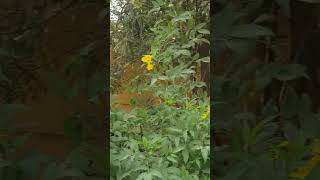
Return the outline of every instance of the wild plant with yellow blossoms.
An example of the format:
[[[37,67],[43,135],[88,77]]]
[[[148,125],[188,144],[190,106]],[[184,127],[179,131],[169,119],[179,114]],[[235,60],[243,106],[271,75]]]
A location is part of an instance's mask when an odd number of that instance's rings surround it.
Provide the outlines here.
[[[293,178],[304,179],[308,176],[315,167],[319,165],[320,161],[320,141],[319,139],[315,139],[315,142],[312,147],[312,157],[302,166],[298,168],[294,171],[289,174],[289,177]]]
[[[313,145],[311,150],[312,154],[311,158],[310,158],[301,166],[295,169],[294,171],[290,172],[288,176],[289,178],[304,179],[308,176],[315,167],[319,165],[320,161],[320,141],[319,139],[315,139],[315,141]],[[277,148],[286,148],[289,146],[289,142],[288,141],[284,141],[277,145]],[[277,151],[273,152],[272,157],[273,160],[278,160],[279,158],[279,153],[280,152]]]
[[[141,61],[145,63],[146,65],[147,70],[149,71],[153,70],[154,66],[154,64],[152,60],[153,56],[151,55],[144,55],[141,59]]]

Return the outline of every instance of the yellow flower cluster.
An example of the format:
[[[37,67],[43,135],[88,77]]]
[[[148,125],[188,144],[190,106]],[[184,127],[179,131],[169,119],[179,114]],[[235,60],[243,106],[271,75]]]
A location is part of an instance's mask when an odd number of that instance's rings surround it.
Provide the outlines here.
[[[294,171],[289,174],[289,177],[292,178],[296,178],[303,179],[307,176],[309,175],[312,170],[320,161],[320,155],[316,155],[314,156],[310,159],[307,162],[304,166],[298,168]]]
[[[314,146],[313,144],[312,151],[313,155],[306,163],[306,164],[294,170],[293,172],[289,173],[289,177],[292,178],[305,179],[305,177],[309,175],[313,168],[314,168],[319,164],[320,160],[320,140],[316,139],[315,142]],[[285,141],[281,143],[276,147],[286,147],[289,145],[289,141]],[[272,159],[278,159],[278,155],[274,155],[276,156]]]
[[[210,104],[207,109],[206,113],[202,114],[200,117],[203,119],[205,119],[210,116]]]
[[[303,179],[307,176],[309,175],[312,170],[313,169],[319,164],[320,160],[320,141],[319,139],[315,139],[315,143],[313,144],[312,151],[313,155],[311,159],[310,158],[304,166],[300,167],[293,172],[289,174],[289,177],[293,177],[301,179]]]
[[[152,58],[153,58],[152,55],[144,55],[141,60],[143,62],[148,66],[146,67],[148,71],[149,69],[149,71],[152,70],[154,67],[154,63],[153,65]]]

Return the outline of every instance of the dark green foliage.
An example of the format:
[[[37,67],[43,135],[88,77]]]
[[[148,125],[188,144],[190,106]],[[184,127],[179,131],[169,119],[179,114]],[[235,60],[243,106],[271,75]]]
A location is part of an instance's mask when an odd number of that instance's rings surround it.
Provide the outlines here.
[[[308,94],[297,93],[296,84],[298,79],[310,80],[308,69],[301,64],[285,64],[280,62],[279,49],[273,40],[278,37],[272,28],[272,24],[281,23],[267,17],[274,17],[272,6],[267,5],[272,1],[258,1],[242,2],[236,6],[233,2],[221,1],[219,5],[219,10],[215,12],[212,28],[214,43],[213,49],[216,58],[213,63],[218,64],[223,54],[227,52],[229,56],[225,60],[225,68],[222,73],[212,72],[213,93],[215,105],[212,115],[214,119],[213,127],[214,133],[214,145],[213,160],[213,173],[217,180],[238,180],[277,179],[281,180],[298,178],[291,177],[291,173],[299,167],[310,166],[307,163],[311,157],[317,156],[310,150],[319,146],[313,143],[319,136],[319,114],[312,109],[313,101]],[[289,13],[289,1],[275,1],[285,15]],[[313,179],[319,170],[315,167],[305,179]],[[279,82],[280,88],[271,88],[274,82]],[[276,95],[267,96],[269,92]],[[282,143],[287,145],[278,146]]]
[[[25,102],[25,97],[35,97],[44,92],[63,97],[67,100],[82,93],[88,96],[88,103],[101,103],[98,99],[101,94],[106,93],[106,75],[101,64],[101,59],[98,59],[96,53],[98,49],[105,37],[101,37],[98,41],[91,42],[80,47],[78,51],[74,50],[70,58],[64,59],[65,65],[58,73],[56,65],[56,58],[51,62],[46,59],[37,59],[35,53],[39,37],[39,32],[45,29],[44,25],[48,23],[49,19],[58,15],[64,11],[66,7],[74,7],[77,3],[82,2],[84,6],[90,5],[90,3],[82,1],[68,1],[62,2],[58,1],[48,7],[50,9],[52,5],[59,7],[55,13],[58,14],[47,14],[48,16],[40,21],[38,15],[36,18],[31,14],[39,9],[33,9],[29,11],[29,5],[22,10],[9,8],[3,8],[1,12],[14,12],[18,14],[23,12],[23,16],[18,16],[17,22],[8,22],[14,24],[4,28],[1,24],[0,51],[0,97],[1,101],[0,110],[0,180],[30,180],[43,179],[47,180],[76,179],[88,179],[97,180],[106,179],[107,165],[108,160],[106,157],[106,147],[102,147],[95,144],[88,144],[86,137],[94,129],[98,132],[102,128],[107,128],[92,122],[98,122],[96,117],[91,114],[84,112],[75,113],[70,115],[70,119],[65,120],[65,135],[74,142],[74,148],[63,161],[55,159],[36,151],[25,151],[25,143],[32,138],[32,134],[21,134],[21,128],[31,124],[12,124],[9,120],[9,115],[17,111],[22,111],[28,108],[23,105]],[[49,83],[44,84],[40,83],[38,71],[42,72],[47,71],[47,76],[40,77],[44,81]],[[41,3],[37,1],[30,1],[30,8],[35,8],[33,3]],[[18,5],[24,6],[23,3]]]

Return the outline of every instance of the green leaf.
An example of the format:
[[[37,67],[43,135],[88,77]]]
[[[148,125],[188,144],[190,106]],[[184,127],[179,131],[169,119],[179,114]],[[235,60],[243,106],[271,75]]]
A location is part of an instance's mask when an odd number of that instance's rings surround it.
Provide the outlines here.
[[[191,74],[195,73],[195,71],[191,69],[186,69],[181,72],[183,74]]]
[[[176,133],[180,133],[179,134],[183,132],[181,129],[173,128],[174,127],[170,127],[166,129],[170,132]]]
[[[298,64],[288,64],[286,65],[277,65],[272,66],[273,70],[273,77],[279,80],[283,81],[287,81],[292,80],[297,78],[302,77],[308,78],[307,74],[305,72],[306,68],[302,65]]]
[[[255,52],[256,48],[256,43],[255,41],[251,41],[247,39],[232,39],[227,41],[226,47],[230,49],[234,52],[236,56],[235,59],[239,61],[246,61],[247,59],[251,57],[251,55]]]
[[[185,11],[185,12],[176,17],[175,16],[172,20],[172,22],[176,23],[175,22],[183,21],[181,22],[187,22],[185,21],[192,18],[191,13],[190,11]]]
[[[159,5],[161,6],[165,5],[165,2],[162,0],[156,0]]]
[[[271,22],[274,20],[274,16],[267,14],[263,14],[261,15],[255,19],[254,23]]]
[[[161,80],[167,80],[170,79],[166,76],[159,76],[158,79]]]
[[[258,123],[252,130],[253,135],[257,135],[258,133],[259,132],[260,132],[265,125],[270,122],[274,119],[280,116],[279,114],[275,115],[274,115],[266,118]]]
[[[151,2],[155,8],[160,8],[160,6],[158,2],[153,0],[152,2],[151,0]]]
[[[150,86],[153,86],[156,82],[158,79],[157,78],[153,78],[151,81]]]
[[[185,163],[187,163],[189,158],[189,151],[186,149],[185,148],[182,152],[183,159]]]
[[[196,159],[195,161],[199,168],[201,168],[200,162],[199,159]]]
[[[199,53],[196,53],[192,58],[193,61],[199,59],[200,55]]]
[[[176,148],[173,152],[173,153],[177,153],[183,150],[184,148],[185,150],[185,146],[180,146]]]
[[[210,31],[206,29],[201,29],[197,31],[200,33],[203,34],[210,34]]]
[[[265,27],[258,25],[252,24],[248,24],[246,25],[241,25],[235,26],[232,30],[230,34],[231,37],[242,38],[255,38],[261,36],[274,36],[274,33],[269,29]]]
[[[197,24],[194,28],[195,30],[199,30],[205,26],[207,24],[205,23],[199,23],[201,24]]]
[[[195,38],[191,40],[198,44],[200,44],[205,43],[210,44],[210,41],[206,40],[208,39],[202,38]]]
[[[188,131],[184,131],[183,134],[183,136],[186,143],[188,139]]]
[[[173,162],[178,163],[176,159],[172,156],[168,156],[167,158],[168,160]]]
[[[147,173],[149,174],[147,174],[144,176],[144,180],[152,180],[153,179],[151,174]]]
[[[201,62],[210,63],[210,57],[208,56],[209,57],[205,57],[197,60],[196,62]]]
[[[172,166],[170,167],[169,168],[168,166],[167,171],[169,174],[180,175],[181,171],[179,168]]]
[[[213,23],[212,27],[216,27],[214,28],[213,29],[213,34],[218,37],[222,37],[226,36],[232,27],[235,22],[245,14],[240,13],[236,11],[236,8],[233,3],[229,3],[229,4],[215,15],[215,21],[213,21]]]
[[[119,159],[119,161],[123,161],[130,157],[130,154],[125,154],[124,156]]]
[[[201,151],[202,156],[204,160],[205,163],[207,161],[209,152],[208,149],[204,148],[202,148]]]
[[[149,174],[153,176],[157,177],[161,179],[164,179],[164,177],[161,173],[160,171],[156,170],[152,170],[152,172],[151,170]]]
[[[122,180],[126,178],[126,177],[130,177],[130,176],[132,173],[132,171],[127,171],[123,172],[120,176],[119,174],[117,178],[119,180]]]
[[[181,48],[186,48],[184,49],[192,47],[194,48],[195,46],[195,42],[191,40],[186,44],[182,45]]]
[[[135,168],[134,167],[133,172],[142,171],[140,170],[147,171],[148,169],[148,167],[146,166],[140,166]]]
[[[153,12],[159,12],[161,9],[161,7],[155,7],[149,11],[148,14],[148,15],[152,15]]]
[[[145,172],[143,173],[142,173],[138,176],[136,180],[145,180],[145,178],[148,174]]]
[[[183,55],[189,57],[191,56],[191,54],[189,50],[188,50],[182,49],[184,50],[179,50],[175,52],[175,57],[177,57],[181,55]]]

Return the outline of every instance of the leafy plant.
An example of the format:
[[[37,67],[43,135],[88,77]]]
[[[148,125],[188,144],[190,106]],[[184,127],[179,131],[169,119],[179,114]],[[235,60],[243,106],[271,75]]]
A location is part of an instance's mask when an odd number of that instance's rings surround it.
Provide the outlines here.
[[[145,102],[137,101],[132,104],[133,108],[130,112],[122,111],[118,109],[112,109],[111,114],[111,172],[110,179],[125,179],[209,179],[210,150],[209,139],[209,104],[207,94],[200,91],[194,91],[197,87],[201,87],[205,84],[195,79],[197,63],[204,61],[209,62],[208,58],[200,58],[197,47],[202,43],[209,43],[207,36],[210,32],[206,29],[207,23],[199,22],[196,18],[199,12],[192,7],[192,3],[204,7],[209,1],[199,3],[193,2],[186,6],[180,1],[158,1],[151,1],[151,6],[148,10],[140,9],[152,17],[158,17],[146,31],[150,30],[150,40],[146,41],[150,51],[144,51],[145,57],[142,61],[146,65],[144,74],[146,81],[138,86],[141,92],[153,92],[154,96],[160,99],[160,103],[147,106],[139,106]],[[199,16],[205,19],[209,13]],[[134,1],[138,4],[143,1]],[[152,67],[147,66],[152,63]],[[196,92],[190,95],[192,91]]]
[[[313,179],[317,173],[318,162],[316,153],[312,149],[316,148],[317,131],[319,118],[316,112],[311,109],[312,102],[307,94],[298,94],[295,89],[294,82],[299,78],[308,78],[305,67],[299,64],[290,64],[280,63],[281,59],[278,55],[278,48],[273,39],[276,34],[272,31],[272,23],[279,23],[266,17],[273,16],[271,1],[242,2],[237,6],[233,2],[219,1],[220,10],[215,12],[212,28],[213,30],[214,52],[217,58],[213,63],[219,65],[218,58],[225,58],[225,68],[219,71],[224,73],[213,72],[213,94],[215,101],[213,116],[214,120],[213,125],[214,134],[213,173],[216,179],[227,180],[282,179]],[[277,1],[283,11],[288,11],[288,1]],[[280,83],[280,89],[272,89],[274,82]],[[262,46],[265,53],[255,54]],[[275,55],[271,60],[270,54]],[[266,94],[270,92],[274,93],[272,95]],[[228,57],[222,56],[227,53]]]

